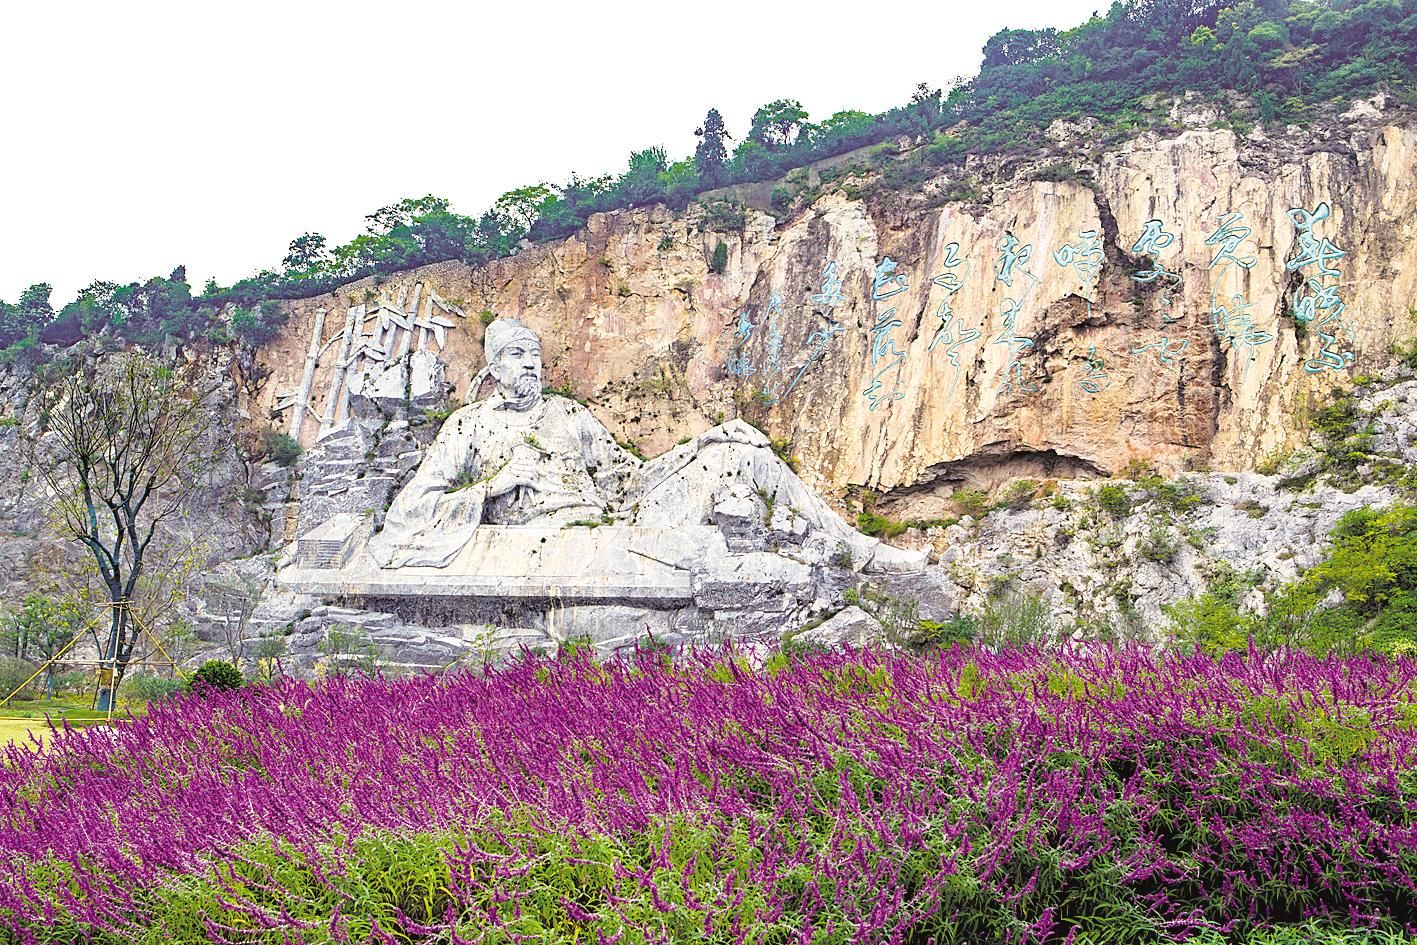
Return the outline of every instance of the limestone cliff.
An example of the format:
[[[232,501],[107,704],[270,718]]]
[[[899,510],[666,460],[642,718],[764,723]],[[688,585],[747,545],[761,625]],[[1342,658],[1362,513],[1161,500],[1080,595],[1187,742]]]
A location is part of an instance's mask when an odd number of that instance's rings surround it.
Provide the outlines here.
[[[1417,267],[1411,242],[1417,219],[1417,127],[1363,106],[1340,128],[1268,137],[1201,128],[1145,135],[1109,153],[1086,151],[1086,126],[1053,129],[1059,152],[1047,161],[978,163],[951,174],[976,182],[979,200],[945,202],[952,180],[939,177],[903,192],[847,184],[782,220],[749,209],[741,228],[725,229],[699,207],[679,215],[657,208],[600,215],[576,236],[476,269],[452,263],[348,285],[331,295],[295,302],[283,337],[262,349],[247,408],[255,423],[291,428],[294,396],[308,373],[309,407],[295,432],[308,445],[334,410],[335,375],[377,328],[379,304],[422,297],[422,318],[447,322],[440,354],[458,399],[481,366],[479,311],[523,318],[543,333],[550,384],[569,384],[621,436],[652,455],[726,417],[745,414],[790,443],[808,480],[834,494],[853,484],[888,493],[898,513],[927,518],[959,481],[989,484],[1019,475],[1084,476],[1115,471],[1140,458],[1168,472],[1199,468],[1241,470],[1301,437],[1306,410],[1326,389],[1388,363],[1391,343],[1415,331],[1407,309],[1417,301]],[[422,336],[393,355],[434,347],[432,330],[408,328]],[[340,339],[351,306],[363,306],[353,338]],[[719,241],[728,249],[722,273],[709,271]]]

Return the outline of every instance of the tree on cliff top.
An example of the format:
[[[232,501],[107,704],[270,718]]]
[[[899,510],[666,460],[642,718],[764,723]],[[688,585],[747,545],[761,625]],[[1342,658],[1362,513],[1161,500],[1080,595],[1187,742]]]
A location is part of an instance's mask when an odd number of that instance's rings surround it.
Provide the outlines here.
[[[35,390],[41,410],[39,431],[25,440],[28,464],[46,485],[60,529],[88,550],[94,559],[111,611],[107,642],[101,646],[103,659],[113,659],[114,679],[99,690],[99,708],[107,711],[143,630],[130,608],[148,563],[147,557],[163,523],[178,513],[193,491],[214,469],[225,448],[213,431],[201,398],[190,382],[168,366],[135,350],[107,362],[80,365]]]
[[[715,108],[710,108],[703,123],[694,133],[701,139],[695,149],[694,160],[702,184],[709,187],[717,186],[723,181],[727,159],[727,150],[726,141],[730,137],[720,112]]]
[[[51,285],[44,283],[38,283],[29,287],[23,291],[17,303],[13,305],[0,301],[0,348],[28,338],[37,340],[41,331],[55,317],[50,303]]]
[[[761,145],[768,150],[779,150],[787,148],[795,141],[797,133],[807,121],[808,114],[797,100],[781,99],[762,106],[754,113],[748,139]]]
[[[287,270],[294,270],[298,272],[310,272],[327,263],[330,257],[326,238],[321,234],[308,232],[290,241],[287,254],[282,263]]]

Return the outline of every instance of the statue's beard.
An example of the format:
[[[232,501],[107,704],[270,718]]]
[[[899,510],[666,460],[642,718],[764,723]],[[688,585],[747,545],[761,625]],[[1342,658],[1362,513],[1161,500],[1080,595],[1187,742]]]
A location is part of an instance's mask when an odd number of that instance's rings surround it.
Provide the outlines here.
[[[511,406],[518,409],[525,409],[535,404],[541,395],[541,386],[539,374],[527,373],[517,377],[510,384],[503,387],[502,394]]]

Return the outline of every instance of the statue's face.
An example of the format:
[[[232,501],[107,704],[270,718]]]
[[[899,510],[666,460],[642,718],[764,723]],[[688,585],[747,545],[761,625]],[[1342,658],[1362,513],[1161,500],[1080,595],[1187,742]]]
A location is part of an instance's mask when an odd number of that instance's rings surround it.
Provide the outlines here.
[[[518,409],[528,409],[540,399],[542,386],[542,366],[540,344],[532,339],[518,339],[504,347],[490,366],[490,372],[502,396]]]

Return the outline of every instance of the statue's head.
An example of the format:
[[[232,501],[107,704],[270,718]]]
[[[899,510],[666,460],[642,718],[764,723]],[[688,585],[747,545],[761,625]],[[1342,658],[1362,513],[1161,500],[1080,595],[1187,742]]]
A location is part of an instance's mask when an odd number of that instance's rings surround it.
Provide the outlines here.
[[[540,340],[535,332],[518,320],[509,318],[499,318],[488,325],[483,339],[489,372],[494,380],[498,391],[513,408],[520,410],[531,409],[542,397],[542,368]]]

